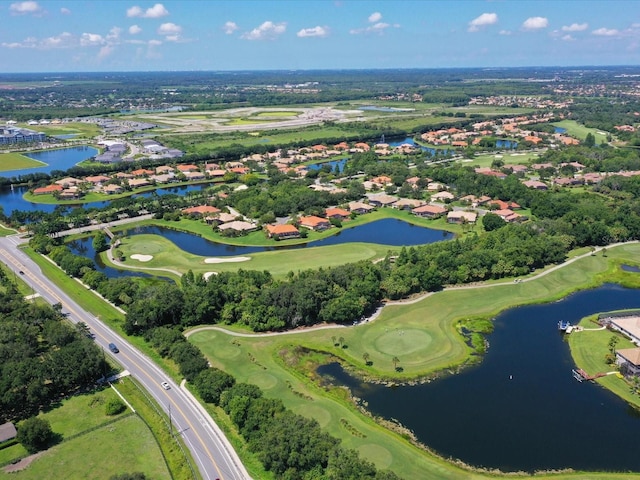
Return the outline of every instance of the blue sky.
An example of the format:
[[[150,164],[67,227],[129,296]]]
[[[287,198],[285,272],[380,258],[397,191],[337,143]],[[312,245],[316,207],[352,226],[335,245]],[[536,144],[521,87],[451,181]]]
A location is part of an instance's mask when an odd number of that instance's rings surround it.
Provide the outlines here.
[[[617,1],[575,0],[416,0],[412,1],[318,0],[192,0],[153,2],[116,0],[94,1],[66,0],[14,1],[0,0],[0,72],[144,71],[187,70],[337,69],[619,65],[640,65],[640,0]]]

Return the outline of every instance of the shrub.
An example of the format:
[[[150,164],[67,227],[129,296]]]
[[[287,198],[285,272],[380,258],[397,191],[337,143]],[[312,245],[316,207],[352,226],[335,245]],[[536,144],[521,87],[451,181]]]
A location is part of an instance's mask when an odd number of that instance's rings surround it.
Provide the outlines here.
[[[119,399],[112,399],[106,404],[105,411],[106,415],[112,416],[117,415],[125,411],[126,405]]]

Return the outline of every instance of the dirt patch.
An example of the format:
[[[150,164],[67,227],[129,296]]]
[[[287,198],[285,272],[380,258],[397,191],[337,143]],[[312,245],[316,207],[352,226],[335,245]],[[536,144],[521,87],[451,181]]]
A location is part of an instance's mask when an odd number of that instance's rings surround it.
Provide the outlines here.
[[[25,469],[36,459],[46,452],[38,452],[38,453],[28,456],[22,459],[16,463],[5,466],[3,469],[4,472],[9,473],[20,471]]]

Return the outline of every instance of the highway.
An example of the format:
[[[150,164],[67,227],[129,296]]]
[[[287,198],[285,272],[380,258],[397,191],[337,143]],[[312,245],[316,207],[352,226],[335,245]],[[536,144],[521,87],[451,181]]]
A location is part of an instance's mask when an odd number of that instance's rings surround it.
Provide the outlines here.
[[[167,377],[157,365],[128,342],[69,298],[67,294],[44,276],[37,264],[19,249],[19,245],[27,241],[16,235],[0,237],[0,260],[12,270],[17,278],[21,279],[31,287],[33,292],[52,304],[60,303],[72,322],[85,322],[95,336],[95,342],[135,378],[171,419],[171,425],[174,432],[182,437],[195,462],[194,468],[198,470],[204,480],[244,480],[250,477],[233,448],[210,416],[185,388],[175,383],[171,378]],[[120,353],[115,354],[108,349],[109,343],[116,343]],[[170,387],[167,391],[160,384],[166,381]],[[78,288],[84,288],[79,282]]]

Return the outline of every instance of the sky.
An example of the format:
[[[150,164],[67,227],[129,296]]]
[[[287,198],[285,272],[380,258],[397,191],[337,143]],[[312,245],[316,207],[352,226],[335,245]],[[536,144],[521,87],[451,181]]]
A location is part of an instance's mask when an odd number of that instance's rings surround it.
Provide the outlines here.
[[[119,0],[88,1],[74,0],[0,0],[0,73],[35,72],[293,70],[328,69],[412,68],[640,65],[640,0],[395,0],[377,1],[355,0],[190,0],[154,2]]]

